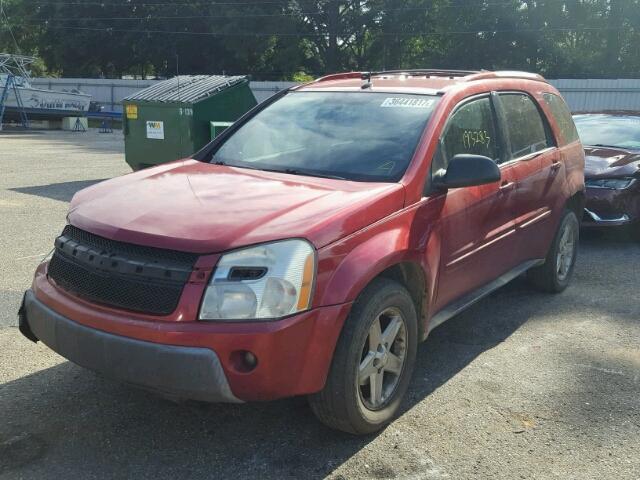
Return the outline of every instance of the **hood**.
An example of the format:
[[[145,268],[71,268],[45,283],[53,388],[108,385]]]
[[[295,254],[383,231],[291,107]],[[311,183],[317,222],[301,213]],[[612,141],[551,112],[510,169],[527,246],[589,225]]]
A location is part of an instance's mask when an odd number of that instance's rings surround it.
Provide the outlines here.
[[[597,147],[585,146],[585,178],[605,178],[626,177],[633,176],[640,173],[640,152],[618,148],[606,147]]]
[[[306,238],[318,248],[358,230],[402,208],[404,203],[404,187],[397,183],[369,183],[302,176],[206,164],[191,159],[162,165],[99,183],[77,193],[72,200],[68,220],[73,225],[109,239],[162,248],[200,253],[215,253],[255,243],[294,237]]]

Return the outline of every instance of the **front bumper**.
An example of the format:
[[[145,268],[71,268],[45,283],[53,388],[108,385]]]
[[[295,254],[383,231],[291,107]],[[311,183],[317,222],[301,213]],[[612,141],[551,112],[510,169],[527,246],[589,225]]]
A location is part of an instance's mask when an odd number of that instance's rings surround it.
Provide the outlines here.
[[[172,396],[210,402],[241,402],[232,392],[218,357],[211,349],[159,344],[129,338],[86,327],[57,313],[38,300],[32,291],[27,291],[24,297],[19,320],[21,332],[29,338],[39,340],[64,357],[81,366],[102,374],[107,377]]]
[[[625,225],[631,222],[629,215],[625,213],[620,213],[602,217],[597,213],[586,208],[584,210],[585,215],[583,218],[583,222],[585,226],[620,226]]]
[[[586,199],[585,212],[582,225],[586,227],[614,227],[634,223],[640,220],[640,182],[636,182],[630,188],[620,190],[599,188],[586,188]]]
[[[194,348],[212,364],[217,359],[235,401],[269,400],[317,392],[323,388],[333,355],[336,342],[351,307],[350,303],[320,307],[275,321],[225,323],[197,321],[197,296],[185,291],[175,315],[171,317],[153,317],[94,304],[77,298],[59,288],[48,280],[45,263],[37,268],[31,290],[25,295],[34,301],[25,301],[23,316],[29,326],[34,305],[42,305],[42,325],[58,324],[57,317],[61,317],[74,325],[122,339],[130,346],[157,345],[156,352],[192,352]],[[74,352],[59,351],[62,355],[79,364],[118,379],[121,371],[103,363],[123,364],[136,360],[136,371],[123,381],[172,394],[174,389],[173,381],[157,383],[161,376],[149,355],[143,360],[131,349],[117,350],[119,356],[106,359],[96,366],[86,362],[93,361],[92,349],[78,346]],[[43,328],[34,327],[34,336],[57,351],[65,346],[66,328],[48,326],[58,329],[55,342],[37,336]],[[238,352],[252,352],[257,357],[257,366],[249,371],[238,364]],[[173,353],[170,362],[182,364],[184,356]],[[191,375],[189,366],[183,368],[175,367],[187,376]],[[106,349],[100,339],[96,348]],[[216,366],[208,366],[211,372],[218,370]],[[194,398],[194,395],[177,395],[186,398]],[[29,338],[29,331],[25,328],[23,332]],[[125,340],[141,341],[130,344]]]

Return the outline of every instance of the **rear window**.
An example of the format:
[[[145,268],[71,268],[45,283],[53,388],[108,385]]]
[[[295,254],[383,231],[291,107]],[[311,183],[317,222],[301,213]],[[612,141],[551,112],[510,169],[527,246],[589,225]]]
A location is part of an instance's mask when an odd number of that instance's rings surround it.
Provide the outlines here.
[[[549,107],[554,118],[557,124],[565,143],[571,143],[579,139],[578,133],[569,109],[563,99],[556,95],[549,93],[544,93],[543,98],[545,102]]]
[[[537,107],[533,101],[528,95],[516,93],[508,93],[499,95],[505,115],[509,141],[511,149],[511,158],[518,158],[547,148],[553,144],[549,138],[545,124]]]
[[[397,181],[404,173],[412,157],[425,126],[438,100],[437,96],[370,92],[303,92],[290,92],[252,117],[226,140],[213,154],[212,161],[239,167],[324,177],[336,177],[359,181]]]

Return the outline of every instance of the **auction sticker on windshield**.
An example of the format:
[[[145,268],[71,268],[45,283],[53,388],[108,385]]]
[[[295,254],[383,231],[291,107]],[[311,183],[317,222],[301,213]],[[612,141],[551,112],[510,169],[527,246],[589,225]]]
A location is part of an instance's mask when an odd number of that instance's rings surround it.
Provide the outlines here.
[[[146,135],[148,139],[164,139],[164,127],[162,121],[146,121]]]
[[[434,104],[434,99],[416,98],[389,97],[388,97],[382,102],[381,107],[389,107],[412,108],[429,108]]]

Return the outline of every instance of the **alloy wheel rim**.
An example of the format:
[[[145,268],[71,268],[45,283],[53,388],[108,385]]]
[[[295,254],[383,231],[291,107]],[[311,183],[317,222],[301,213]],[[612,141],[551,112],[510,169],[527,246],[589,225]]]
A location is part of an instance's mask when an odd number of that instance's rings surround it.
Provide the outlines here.
[[[407,331],[404,318],[398,308],[390,307],[381,312],[373,321],[362,347],[362,352],[358,369],[357,380],[360,400],[364,407],[370,410],[379,410],[385,407],[393,396],[401,378],[406,358],[406,351]]]
[[[575,243],[575,233],[570,223],[566,223],[564,227],[560,238],[556,262],[556,269],[559,281],[564,281],[567,277],[570,271],[574,259]]]

